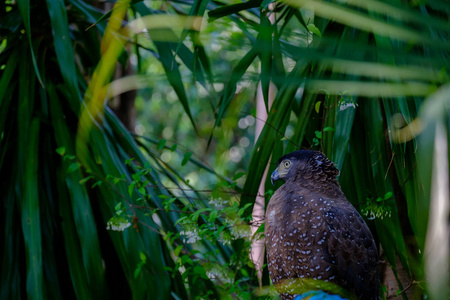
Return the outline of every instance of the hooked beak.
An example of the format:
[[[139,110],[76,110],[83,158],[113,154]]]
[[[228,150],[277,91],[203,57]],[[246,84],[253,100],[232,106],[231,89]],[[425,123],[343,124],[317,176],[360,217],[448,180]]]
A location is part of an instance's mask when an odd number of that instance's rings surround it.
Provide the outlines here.
[[[271,182],[273,186],[274,184],[274,182],[280,179],[280,175],[278,171],[278,168],[276,168],[274,172],[271,175]]]

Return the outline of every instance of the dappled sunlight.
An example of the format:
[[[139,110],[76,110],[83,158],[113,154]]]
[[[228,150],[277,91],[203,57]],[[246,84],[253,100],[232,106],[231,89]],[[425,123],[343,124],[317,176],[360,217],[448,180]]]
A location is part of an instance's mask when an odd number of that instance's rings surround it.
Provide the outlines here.
[[[93,75],[86,92],[84,99],[85,107],[84,105],[81,113],[77,138],[77,152],[82,162],[86,163],[87,147],[87,143],[91,129],[95,122],[102,122],[102,118],[105,101],[109,98],[113,97],[121,93],[135,89],[143,88],[147,86],[147,81],[145,77],[137,75],[130,77],[121,78],[110,84],[109,81],[115,67],[117,59],[122,52],[127,39],[131,38],[133,34],[137,34],[145,30],[170,27],[180,27],[181,29],[200,30],[200,27],[202,18],[196,17],[190,17],[158,15],[144,16],[127,24],[125,27],[121,28],[122,21],[127,10],[129,1],[125,1],[117,3],[106,28],[104,36],[102,40],[102,58]]]

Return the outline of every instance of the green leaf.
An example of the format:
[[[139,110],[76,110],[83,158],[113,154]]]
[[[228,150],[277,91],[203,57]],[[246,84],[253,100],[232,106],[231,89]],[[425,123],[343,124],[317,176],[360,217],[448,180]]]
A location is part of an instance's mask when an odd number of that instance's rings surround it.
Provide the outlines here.
[[[276,2],[273,0],[263,0],[260,7],[264,9],[267,9],[271,3]]]
[[[261,88],[265,104],[267,110],[269,106],[269,91],[271,79],[272,63],[272,36],[273,34],[272,29],[272,25],[266,13],[262,13],[260,16],[260,21],[259,32],[257,42],[257,46],[260,50],[261,72],[260,71],[261,83]]]
[[[261,233],[264,233],[265,227],[265,223],[262,223],[258,228],[255,233],[254,236],[256,236]]]
[[[65,220],[62,224],[66,254],[69,258],[68,263],[72,283],[78,294],[85,298],[95,297],[95,292],[90,288],[87,273],[91,274],[91,280],[96,281],[98,285],[102,285],[101,281],[97,281],[97,271],[95,263],[97,255],[96,250],[95,224],[92,228],[92,223],[94,219],[90,213],[90,207],[87,203],[87,196],[85,188],[78,183],[82,178],[77,171],[70,174],[66,175],[67,160],[63,159],[64,166],[61,170],[57,170],[58,180],[58,197],[60,200],[60,214]],[[53,85],[47,83],[47,90],[49,94],[49,104],[51,119],[54,130],[55,141],[58,146],[65,145],[70,151],[74,151],[73,144],[73,135],[71,136],[66,120],[63,114],[61,105],[63,102],[58,97]],[[88,261],[83,259],[88,252],[91,259]],[[77,237],[84,235],[86,239],[82,241]],[[73,219],[80,220],[78,223]]]
[[[213,209],[207,208],[197,209],[192,215],[191,218],[193,221],[197,221],[197,220],[201,214],[205,213],[203,212],[208,212],[212,210]]]
[[[241,271],[242,276],[247,277],[245,278],[249,277],[249,275],[246,269],[244,268],[240,268],[240,273]]]
[[[218,113],[215,117],[214,129],[219,125],[226,111],[230,105],[232,100],[235,95],[237,82],[241,79],[245,72],[257,56],[258,54],[258,49],[252,48],[237,64],[233,69],[230,79],[227,83],[223,90],[222,95],[217,108]],[[212,132],[208,141],[208,145],[210,144],[212,137]]]
[[[132,182],[128,187],[128,193],[131,198],[134,190],[135,184],[135,183],[136,182]]]
[[[65,147],[60,147],[56,149],[56,151],[60,156],[64,156],[66,149],[65,151]]]
[[[64,2],[59,0],[46,0],[52,28],[53,38],[56,56],[58,60],[60,72],[70,91],[70,95],[78,101],[81,97],[78,87],[78,78],[75,69],[74,55],[71,38],[69,32],[69,27],[66,7]]]
[[[348,144],[351,138],[352,128],[356,111],[356,109],[347,109],[343,110],[337,109],[336,112],[336,116],[334,119],[334,128],[336,129],[332,137],[332,142],[334,150],[332,152],[332,159],[335,164],[340,171],[344,163],[345,158],[347,154]],[[352,99],[352,103],[356,103],[356,99]]]
[[[141,186],[138,190],[139,193],[143,195],[147,194],[146,193],[146,189],[144,185],[142,188]]]
[[[164,147],[166,144],[167,140],[166,139],[162,139],[158,142],[157,149],[159,151],[164,148]]]
[[[312,33],[320,37],[322,37],[322,35],[319,29],[313,24],[308,24],[307,27],[308,30]]]
[[[249,203],[254,203],[254,197],[249,195],[256,195],[260,185],[262,176],[267,166],[267,163],[273,152],[277,143],[281,138],[286,127],[292,108],[292,103],[296,100],[294,96],[301,83],[298,79],[306,69],[306,62],[299,62],[291,72],[278,93],[271,108],[266,124],[271,124],[264,127],[252,151],[248,169],[252,171],[247,175],[242,194],[240,205],[242,207]],[[306,117],[303,122],[308,122]],[[273,160],[279,159],[272,156]]]
[[[99,18],[95,22],[95,23],[88,27],[86,30],[88,30],[92,27],[110,18],[114,10],[120,10],[129,5],[129,2],[127,1],[122,1],[124,2],[117,4],[119,5],[112,7],[114,8],[110,10],[104,14]]]
[[[79,169],[81,165],[77,162],[73,162],[75,163],[72,163],[68,166],[67,171],[68,174],[72,173]]]
[[[133,274],[133,275],[135,279],[138,278],[139,275],[142,268],[142,265],[139,265],[135,270]]]
[[[13,92],[14,88],[13,88],[16,83],[14,80],[12,82],[13,75],[17,70],[18,61],[21,56],[21,52],[17,51],[9,57],[4,70],[3,69],[2,74],[0,80],[0,131],[4,131],[5,125],[7,119],[8,109],[10,103],[13,97],[7,95],[9,95]]]
[[[221,233],[225,230],[226,226],[224,224],[223,226],[219,226],[217,230],[214,234],[216,237],[219,237]]]
[[[141,260],[141,261],[145,263],[147,259],[147,258],[144,252],[140,252],[139,255],[139,256]]]
[[[177,257],[178,257],[180,253],[183,248],[183,245],[181,245],[177,246],[174,250],[174,256]]]
[[[94,183],[91,187],[91,188],[95,188],[96,186],[100,186],[103,182],[102,181],[98,181]]]
[[[26,262],[27,275],[26,286],[27,294],[37,299],[44,299],[43,291],[44,289],[44,284],[42,275],[43,271],[42,246],[40,208],[38,188],[38,145],[40,126],[38,119],[33,119],[30,125],[29,137],[26,149],[27,151],[26,166],[22,180],[22,185],[24,193],[21,201],[22,211],[22,228],[24,239],[26,254],[27,257]]]
[[[185,217],[182,217],[177,220],[176,221],[174,224],[175,225],[183,223],[183,221],[184,221],[189,218],[187,216],[183,216]]]
[[[73,155],[69,155],[67,154],[63,156],[63,160],[74,160],[77,158]]]
[[[209,279],[208,276],[207,276],[204,268],[198,265],[197,264],[194,268],[194,274],[196,274],[200,276],[201,278],[205,279]]]
[[[135,183],[138,183],[141,179],[141,173],[139,172],[137,173],[132,174],[132,178]]]
[[[233,176],[232,180],[235,181],[242,177],[246,175],[246,173],[244,172],[240,172],[238,173],[237,173]]]
[[[319,113],[321,104],[322,102],[321,101],[317,101],[315,105],[315,110],[318,114]]]
[[[249,0],[249,1],[242,3],[233,4],[220,7],[215,9],[208,12],[208,14],[210,21],[211,22],[219,18],[221,18],[225,16],[229,16],[229,15],[238,13],[243,10],[247,10],[251,8],[255,8],[260,6],[262,2],[262,0]]]
[[[27,35],[28,39],[29,49],[31,51],[32,61],[36,76],[41,85],[43,86],[43,83],[37,64],[35,52],[33,48],[33,46],[31,34],[32,31],[30,21],[30,1],[28,0],[18,0],[17,2],[20,13],[21,13],[23,22],[25,27],[25,31]]]
[[[191,159],[192,155],[192,153],[190,152],[186,152],[183,157],[183,159],[181,163],[182,166],[186,165],[189,160]]]
[[[252,205],[253,205],[252,203],[248,203],[246,204],[241,208],[239,209],[238,214],[240,216],[242,216],[246,209]]]
[[[182,265],[183,264],[189,264],[189,265],[193,266],[194,264],[191,258],[187,255],[183,255],[181,258]]]
[[[208,218],[210,222],[214,222],[215,220],[216,218],[217,220],[218,212],[216,210],[212,210],[209,215],[209,218]]]
[[[87,176],[89,177],[84,178],[79,181],[80,184],[84,184],[91,179],[93,179],[93,177],[91,176]]]

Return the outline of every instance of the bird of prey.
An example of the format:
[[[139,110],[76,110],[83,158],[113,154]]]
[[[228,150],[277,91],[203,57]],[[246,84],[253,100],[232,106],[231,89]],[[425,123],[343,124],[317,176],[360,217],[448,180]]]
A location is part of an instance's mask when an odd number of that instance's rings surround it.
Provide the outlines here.
[[[310,290],[322,289],[335,294],[349,293],[349,298],[357,298],[365,300],[378,299],[379,288],[378,254],[374,239],[368,227],[360,215],[344,195],[336,178],[339,172],[332,162],[322,153],[309,150],[299,150],[280,157],[278,166],[271,176],[272,183],[280,178],[286,182],[272,195],[267,207],[265,221],[265,236],[267,252],[267,262],[270,276],[275,287],[281,295],[281,299],[294,299],[295,295]]]

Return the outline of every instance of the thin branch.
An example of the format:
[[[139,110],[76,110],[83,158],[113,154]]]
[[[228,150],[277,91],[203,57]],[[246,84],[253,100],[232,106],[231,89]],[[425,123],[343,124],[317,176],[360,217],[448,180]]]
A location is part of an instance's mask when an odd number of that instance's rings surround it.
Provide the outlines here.
[[[394,295],[388,295],[386,298],[386,299],[395,298],[403,294],[414,285],[416,285],[416,284],[420,286],[420,281],[411,280],[407,286],[402,290]]]

